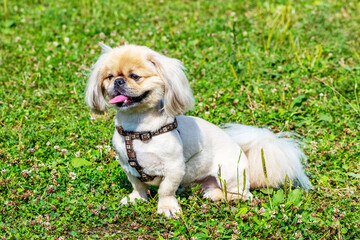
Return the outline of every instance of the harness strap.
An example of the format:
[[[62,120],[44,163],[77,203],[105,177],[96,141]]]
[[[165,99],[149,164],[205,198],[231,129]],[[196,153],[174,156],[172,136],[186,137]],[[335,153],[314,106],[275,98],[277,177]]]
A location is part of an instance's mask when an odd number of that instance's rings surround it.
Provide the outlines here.
[[[140,166],[137,160],[136,153],[134,150],[133,145],[133,140],[137,139],[145,142],[150,140],[155,136],[168,132],[175,130],[177,127],[177,122],[176,117],[174,121],[174,122],[166,125],[162,127],[158,130],[153,132],[142,132],[126,131],[120,126],[116,127],[117,130],[120,135],[124,136],[125,140],[125,145],[128,158],[128,162],[131,167],[135,168],[140,175],[141,176],[137,178],[141,181],[144,182],[152,181],[156,176],[151,176],[145,173],[143,167]]]

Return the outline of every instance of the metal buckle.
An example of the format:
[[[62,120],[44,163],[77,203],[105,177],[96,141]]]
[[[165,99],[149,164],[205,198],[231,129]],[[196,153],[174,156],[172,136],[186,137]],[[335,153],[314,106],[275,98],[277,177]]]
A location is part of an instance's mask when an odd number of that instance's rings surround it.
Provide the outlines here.
[[[140,133],[140,137],[139,135],[141,141],[147,141],[151,139],[152,137],[152,136],[151,132],[143,132],[145,133]]]
[[[137,167],[138,166],[137,161],[136,159],[128,159],[128,162],[131,167]]]

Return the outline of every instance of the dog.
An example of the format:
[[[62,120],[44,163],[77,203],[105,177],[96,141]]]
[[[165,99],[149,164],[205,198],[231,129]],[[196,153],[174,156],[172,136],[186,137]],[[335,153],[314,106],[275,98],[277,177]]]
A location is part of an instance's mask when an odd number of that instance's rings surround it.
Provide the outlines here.
[[[194,107],[194,98],[182,64],[179,60],[165,56],[145,46],[127,45],[114,48],[102,44],[103,52],[93,66],[86,88],[85,99],[90,108],[97,113],[104,113],[110,105],[116,108],[115,128],[112,143],[119,156],[119,162],[132,185],[133,191],[121,200],[121,204],[135,203],[135,199],[147,200],[148,185],[158,185],[158,205],[157,212],[168,217],[178,217],[182,211],[175,195],[179,186],[199,185],[204,197],[213,201],[242,199],[252,200],[250,189],[266,187],[281,187],[286,179],[296,185],[308,190],[313,188],[303,170],[302,161],[306,157],[294,139],[284,137],[284,133],[275,134],[269,130],[237,124],[227,124],[221,128],[200,118],[182,115]]]

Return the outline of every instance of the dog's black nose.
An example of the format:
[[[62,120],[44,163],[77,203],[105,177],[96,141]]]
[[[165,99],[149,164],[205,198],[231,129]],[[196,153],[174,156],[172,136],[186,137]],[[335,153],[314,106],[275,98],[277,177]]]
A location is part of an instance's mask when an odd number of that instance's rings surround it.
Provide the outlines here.
[[[114,85],[115,87],[119,87],[125,83],[125,79],[123,78],[119,78],[115,79]]]

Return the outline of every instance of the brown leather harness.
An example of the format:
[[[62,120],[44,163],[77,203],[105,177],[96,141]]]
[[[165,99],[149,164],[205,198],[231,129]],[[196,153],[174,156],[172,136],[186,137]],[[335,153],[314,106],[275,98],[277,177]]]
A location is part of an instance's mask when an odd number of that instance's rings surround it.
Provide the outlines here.
[[[168,132],[175,130],[177,128],[177,124],[176,117],[174,121],[174,122],[166,125],[162,127],[158,130],[153,132],[142,132],[126,131],[120,126],[116,127],[117,130],[120,135],[124,136],[125,140],[125,145],[127,153],[128,159],[129,157],[128,162],[131,167],[135,168],[140,175],[139,180],[143,182],[148,182],[153,180],[156,176],[151,176],[145,173],[143,167],[140,166],[137,160],[136,153],[134,150],[133,145],[133,140],[138,139],[145,142],[151,140],[152,137]]]

